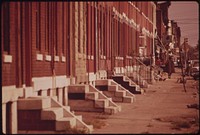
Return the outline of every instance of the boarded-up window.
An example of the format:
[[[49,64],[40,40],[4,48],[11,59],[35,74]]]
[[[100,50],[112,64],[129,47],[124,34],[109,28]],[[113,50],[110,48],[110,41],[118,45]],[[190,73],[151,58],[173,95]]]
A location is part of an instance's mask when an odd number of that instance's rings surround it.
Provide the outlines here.
[[[2,29],[3,33],[3,38],[2,36],[3,42],[3,48],[4,52],[8,53],[9,55],[10,51],[10,9],[9,2],[4,2],[2,5],[2,11],[3,9],[2,13],[3,23],[2,21],[3,25]]]

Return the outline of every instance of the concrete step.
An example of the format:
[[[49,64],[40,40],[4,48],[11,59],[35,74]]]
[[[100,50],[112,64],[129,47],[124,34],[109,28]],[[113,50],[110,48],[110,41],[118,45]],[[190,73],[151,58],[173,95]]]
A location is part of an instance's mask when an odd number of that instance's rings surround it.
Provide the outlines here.
[[[126,91],[119,90],[115,92],[115,96],[118,97],[124,97],[126,95]]]
[[[108,91],[117,91],[118,90],[118,86],[116,85],[108,85]]]
[[[94,101],[92,100],[69,100],[68,103],[71,109],[71,110],[78,111],[87,111],[88,110],[89,111],[94,110]]]
[[[69,105],[71,106],[71,110],[75,111],[79,111],[92,112],[103,112],[104,110],[104,108],[99,108],[95,107],[95,101],[93,100],[69,100]]]
[[[113,80],[118,83],[123,87],[129,91],[134,94],[141,94],[141,92],[140,91],[136,91],[136,87],[134,84],[134,86],[129,84],[132,82],[130,82],[131,80],[127,78],[125,82],[124,79],[125,78],[127,77],[125,76],[113,76]],[[128,80],[130,81],[127,81]]]
[[[77,119],[76,120],[76,129],[85,131],[87,133],[92,133],[93,129],[93,125],[88,125],[84,123],[84,122]]]
[[[111,114],[109,115],[114,114],[120,111],[119,110],[117,107],[110,106],[105,108],[104,107],[104,112],[107,114]]]
[[[129,91],[119,84],[114,81],[110,82],[114,85],[117,85],[118,87],[117,93],[118,91],[123,92],[121,91],[125,92],[123,94],[123,97],[133,97],[133,101],[135,101],[135,95]],[[115,101],[114,99],[113,101]],[[127,102],[126,100],[125,102]],[[124,94],[125,93],[125,96]],[[119,94],[119,96],[120,96],[120,95]],[[131,101],[131,103],[132,103],[132,102]]]
[[[51,107],[51,99],[49,97],[45,96],[35,96],[37,97],[33,97],[23,98],[24,99],[19,98],[17,102],[18,102],[17,105],[18,110],[34,110],[43,109]]]
[[[72,117],[64,117],[62,118],[61,118],[57,120],[56,121],[55,127],[56,131],[60,131],[69,129],[70,128],[74,128],[76,125],[76,119]]]
[[[63,108],[63,116],[66,117],[72,117],[76,119],[76,128],[79,129],[85,129],[83,130],[87,133],[91,133],[93,131],[93,127],[92,125],[88,125],[82,121],[82,116],[80,115],[76,115],[70,111],[70,110],[69,106],[64,106],[58,102],[53,99],[52,98],[52,103],[54,103],[54,106],[58,106],[62,108]],[[72,126],[73,128],[73,125]]]
[[[41,113],[41,120],[57,120],[63,117],[63,108],[57,107],[50,107],[52,108],[47,108],[42,110]]]
[[[107,80],[95,80],[95,84],[96,86],[109,85],[111,84],[110,81],[106,79]]]
[[[113,98],[115,96],[115,92],[113,91],[103,91],[103,94],[108,97],[111,98]]]
[[[109,100],[105,99],[98,99],[96,100],[95,101],[95,108],[104,108],[109,106]]]
[[[89,92],[85,93],[85,99],[92,100],[97,100],[98,98],[98,93],[96,92]]]
[[[79,84],[75,84],[73,85],[69,85],[68,88],[68,93],[84,93],[89,92],[89,85]]]
[[[123,97],[112,97],[112,101],[117,102],[123,102]]]
[[[134,97],[126,96],[124,97],[123,98],[123,102],[128,103],[133,103],[134,101]]]

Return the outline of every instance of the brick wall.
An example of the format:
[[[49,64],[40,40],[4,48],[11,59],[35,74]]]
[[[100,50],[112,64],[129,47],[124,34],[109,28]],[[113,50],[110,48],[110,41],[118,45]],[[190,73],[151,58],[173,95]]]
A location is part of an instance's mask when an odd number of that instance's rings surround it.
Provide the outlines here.
[[[15,56],[16,54],[16,47],[15,43],[17,42],[16,39],[16,27],[15,29],[16,23],[16,4],[14,3],[10,3],[9,6],[10,15],[9,20],[10,18],[9,22],[10,26],[9,24],[10,29],[4,27],[0,27],[2,28],[2,31],[7,30],[9,30],[10,39],[8,40],[10,41],[8,45],[10,49],[10,51],[8,52],[4,52],[4,48],[3,46],[4,42],[3,38],[4,39],[6,35],[5,36],[3,32],[1,35],[1,39],[2,47],[1,45],[2,50],[1,54],[2,54],[2,86],[16,85],[15,84],[16,79],[15,81],[16,72],[15,74],[16,68],[15,64],[16,62]],[[4,62],[5,55],[9,55],[12,56],[12,62]],[[3,11],[1,15],[1,21],[3,22],[2,25],[5,23],[9,23],[8,22],[4,22],[3,23],[4,19],[5,12]],[[5,3],[3,3],[2,6],[4,6]]]
[[[151,32],[152,28],[152,24],[142,15],[142,12],[152,21],[152,14],[150,11],[152,4],[139,2],[132,3],[132,5],[128,2],[98,2],[97,7],[94,6],[94,2],[89,4],[91,17],[87,20],[87,2],[29,2],[25,3],[13,2],[10,5],[10,49],[9,54],[12,55],[12,63],[5,63],[2,61],[2,69],[3,85],[21,85],[28,82],[27,80],[33,77],[40,77],[56,75],[65,75],[77,78],[77,83],[88,81],[86,75],[87,71],[94,72],[99,72],[96,70],[111,70],[115,67],[121,67],[130,66],[131,60],[127,59],[126,56],[131,54],[131,49],[138,53],[138,45],[143,42],[139,38],[140,30],[144,27]],[[141,24],[139,28],[133,27],[125,21],[120,21],[120,14],[123,15],[124,12],[129,19],[133,19],[137,25]],[[147,39],[148,55],[151,53],[151,45],[152,41],[151,37]],[[90,59],[87,66],[86,60],[90,54]],[[113,6],[119,14],[117,16],[113,10]],[[96,27],[96,15],[98,16],[97,30]],[[4,59],[4,57],[3,46],[2,47],[2,59]],[[96,43],[96,31],[98,33],[97,44]],[[98,8],[98,12],[95,15],[95,8]],[[124,60],[115,58],[120,56]],[[90,19],[91,26],[87,23]],[[87,36],[87,30],[91,31]],[[5,35],[2,34],[2,40]],[[5,41],[1,41],[3,45]],[[55,62],[51,60],[55,58]],[[90,29],[86,28],[90,26]],[[87,68],[88,65],[89,70]]]
[[[51,76],[53,73],[53,69],[55,69],[55,75],[66,75],[66,61],[68,60],[62,61],[62,56],[66,58],[67,60],[66,53],[67,44],[66,39],[64,45],[66,47],[62,48],[62,47],[64,40],[64,38],[67,38],[66,31],[64,31],[66,33],[63,35],[63,29],[67,30],[66,29],[67,25],[67,21],[65,19],[62,23],[63,16],[66,16],[67,12],[63,12],[62,2],[52,3],[49,2],[49,4],[47,7],[47,2],[41,2],[40,11],[41,11],[40,18],[40,39],[41,49],[39,50],[36,49],[37,39],[37,29],[36,22],[37,16],[36,18],[37,3],[32,2],[32,57],[33,77]],[[36,57],[37,54],[42,54],[43,56],[43,60],[37,60]],[[59,61],[56,61],[52,62],[52,59],[56,56],[58,56]],[[47,61],[46,59],[46,55],[48,55],[51,57],[51,61]],[[49,45],[49,51],[48,53],[44,45]],[[68,8],[67,7],[66,3],[65,6],[63,3],[64,8]],[[49,8],[49,14],[48,16],[47,8]],[[49,25],[49,29],[47,28]],[[64,37],[65,34],[66,37]]]
[[[86,16],[86,3],[82,2],[75,2],[75,19],[74,17],[75,27],[74,39],[75,47],[75,76],[77,80],[75,81],[78,83],[84,82],[88,81],[86,79]]]

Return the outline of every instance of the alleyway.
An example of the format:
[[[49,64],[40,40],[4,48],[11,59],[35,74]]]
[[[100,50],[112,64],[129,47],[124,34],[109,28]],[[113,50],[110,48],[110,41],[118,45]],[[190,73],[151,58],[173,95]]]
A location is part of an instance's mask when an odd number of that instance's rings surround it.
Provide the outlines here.
[[[177,79],[181,74],[179,69],[176,69],[176,73],[173,74],[171,79],[167,79],[166,81],[161,82],[157,82],[149,87],[143,95],[136,95],[136,102],[132,104],[126,103],[120,103],[122,110],[121,112],[107,117],[102,118],[101,121],[104,122],[103,127],[94,129],[94,133],[100,133],[104,134],[109,133],[142,133],[146,134],[157,133],[196,133],[199,128],[199,109],[193,108],[188,108],[187,105],[190,104],[199,103],[199,98],[196,90],[192,84],[195,80],[187,80],[186,87],[187,92],[185,94],[182,83],[176,83]]]

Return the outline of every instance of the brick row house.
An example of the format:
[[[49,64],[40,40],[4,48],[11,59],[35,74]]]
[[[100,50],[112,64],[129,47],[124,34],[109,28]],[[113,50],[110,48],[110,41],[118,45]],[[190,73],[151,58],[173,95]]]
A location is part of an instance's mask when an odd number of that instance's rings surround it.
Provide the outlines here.
[[[156,4],[153,2],[101,2],[53,2],[6,2],[2,3],[1,14],[1,23],[2,77],[2,128],[4,133],[18,133],[18,130],[24,130],[26,120],[20,117],[27,115],[28,111],[24,111],[24,106],[29,105],[36,108],[39,107],[32,101],[34,97],[56,97],[58,102],[63,106],[70,106],[68,98],[69,91],[72,91],[69,86],[76,85],[80,86],[87,85],[90,87],[97,85],[97,80],[105,80],[115,75],[126,75],[133,72],[137,66],[137,58],[149,58],[152,65],[154,62],[154,43],[156,24]],[[33,128],[32,130],[42,130],[43,126]],[[49,123],[45,121],[41,121],[45,124]],[[30,101],[26,100],[32,97]]]

